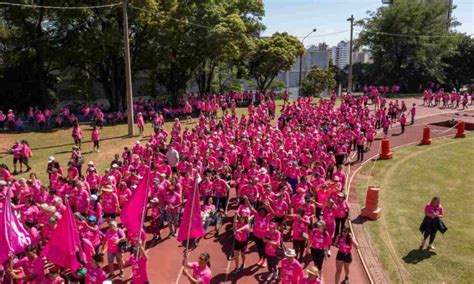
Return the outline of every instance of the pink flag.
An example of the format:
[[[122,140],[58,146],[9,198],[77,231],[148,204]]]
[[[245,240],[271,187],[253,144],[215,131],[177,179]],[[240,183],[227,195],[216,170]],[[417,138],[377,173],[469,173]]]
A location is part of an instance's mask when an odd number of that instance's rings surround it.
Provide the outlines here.
[[[82,266],[77,258],[76,253],[78,253],[82,260],[85,260],[84,255],[80,241],[79,231],[71,209],[66,197],[66,209],[61,219],[58,221],[57,226],[54,230],[49,240],[45,246],[42,253],[49,261],[61,267],[67,268],[74,272],[75,272]]]
[[[149,169],[147,169],[144,175],[137,188],[132,195],[123,208],[121,212],[120,218],[122,223],[124,227],[128,229],[129,233],[135,234],[140,233],[143,222],[144,212],[146,205],[148,195],[149,187]]]
[[[27,246],[31,244],[31,240],[29,234],[18,219],[14,213],[11,207],[10,194],[10,190],[7,190],[7,194],[4,200],[3,207],[0,207],[0,265],[8,259],[10,255],[19,253],[23,251]]]
[[[205,232],[203,226],[200,209],[200,199],[198,187],[198,179],[196,176],[195,181],[195,185],[193,191],[189,191],[188,196],[187,202],[185,206],[184,211],[178,233],[177,240],[180,242],[185,241],[183,240],[193,239],[204,236]]]

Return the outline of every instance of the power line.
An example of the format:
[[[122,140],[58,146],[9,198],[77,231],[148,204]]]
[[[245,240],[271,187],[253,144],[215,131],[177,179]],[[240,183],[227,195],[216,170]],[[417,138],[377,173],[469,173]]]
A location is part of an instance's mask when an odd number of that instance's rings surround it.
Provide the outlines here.
[[[438,35],[426,35],[408,34],[398,34],[394,33],[378,32],[373,32],[374,34],[391,36],[398,37],[410,37],[429,38],[437,38],[452,37],[456,37],[463,36],[460,34],[456,34]],[[358,33],[364,32],[363,30],[357,32],[360,32]],[[468,35],[466,36],[472,36],[472,34]]]
[[[327,36],[340,34],[345,33],[351,31],[349,30],[344,30],[342,31],[341,31],[330,33],[318,35],[310,36],[307,37],[309,38],[315,38]],[[304,38],[302,37],[296,37],[299,38]]]
[[[30,4],[11,3],[9,2],[0,2],[0,6],[6,6],[21,7],[25,8],[42,9],[46,9],[67,10],[72,10],[91,9],[95,9],[110,8],[122,5],[122,3],[117,3],[100,5],[90,6],[46,6]]]

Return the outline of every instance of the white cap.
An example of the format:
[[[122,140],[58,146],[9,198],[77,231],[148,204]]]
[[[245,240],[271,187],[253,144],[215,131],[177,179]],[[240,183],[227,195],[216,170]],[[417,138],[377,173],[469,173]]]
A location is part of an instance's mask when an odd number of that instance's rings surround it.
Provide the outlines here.
[[[93,167],[94,163],[93,161],[89,161],[88,164],[88,165],[92,165]]]
[[[48,163],[50,163],[54,161],[55,161],[55,157],[51,156],[48,158]]]

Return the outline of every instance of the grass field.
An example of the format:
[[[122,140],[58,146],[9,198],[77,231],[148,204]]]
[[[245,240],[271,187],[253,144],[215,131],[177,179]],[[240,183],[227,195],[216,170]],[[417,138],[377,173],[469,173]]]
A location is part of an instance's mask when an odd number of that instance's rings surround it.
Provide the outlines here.
[[[7,164],[13,172],[12,157],[9,153],[9,150],[15,141],[23,139],[28,141],[33,151],[33,156],[30,161],[31,172],[35,172],[42,181],[47,181],[46,169],[48,157],[53,156],[58,160],[64,169],[69,158],[74,144],[71,134],[71,128],[66,129],[61,129],[44,132],[14,133],[0,133],[0,164]],[[136,136],[132,137],[127,137],[127,124],[108,126],[104,127],[101,132],[100,153],[92,152],[92,144],[90,140],[91,127],[84,125],[81,126],[84,136],[82,148],[82,152],[86,163],[91,160],[94,162],[100,174],[107,168],[112,160],[115,153],[121,153],[124,146],[132,146],[137,139],[144,141],[149,138]],[[194,119],[187,122],[182,122],[183,127],[193,127],[198,120]],[[279,116],[283,101],[281,100],[276,102],[276,115]],[[239,118],[243,114],[247,114],[247,108],[238,108],[236,112]],[[151,123],[145,124],[145,136],[152,132]],[[170,131],[173,123],[168,121],[164,126],[167,131]],[[24,173],[16,177],[28,177]],[[220,111],[218,115],[223,115]],[[138,133],[138,128],[134,130]]]
[[[474,135],[463,139],[446,139],[436,140],[429,146],[408,146],[395,151],[393,160],[378,161],[374,167],[372,163],[368,163],[361,171],[357,180],[359,202],[362,208],[368,184],[381,187],[379,205],[383,211],[383,215],[378,221],[365,223],[377,252],[394,283],[474,283],[474,225],[474,176],[472,172],[474,165]],[[424,205],[430,201],[433,196],[439,196],[446,213],[444,220],[449,229],[444,236],[438,232],[434,245],[437,249],[433,252],[418,249],[422,236],[418,229],[424,215],[423,211]],[[373,167],[372,177],[368,178]]]

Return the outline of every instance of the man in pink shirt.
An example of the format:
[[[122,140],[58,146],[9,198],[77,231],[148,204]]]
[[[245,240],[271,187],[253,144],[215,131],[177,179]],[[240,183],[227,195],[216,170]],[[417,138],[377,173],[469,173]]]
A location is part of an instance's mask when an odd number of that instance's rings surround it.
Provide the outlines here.
[[[299,284],[301,280],[304,276],[303,266],[295,259],[297,253],[292,249],[288,249],[285,253],[286,258],[282,260],[281,267],[281,284]]]

